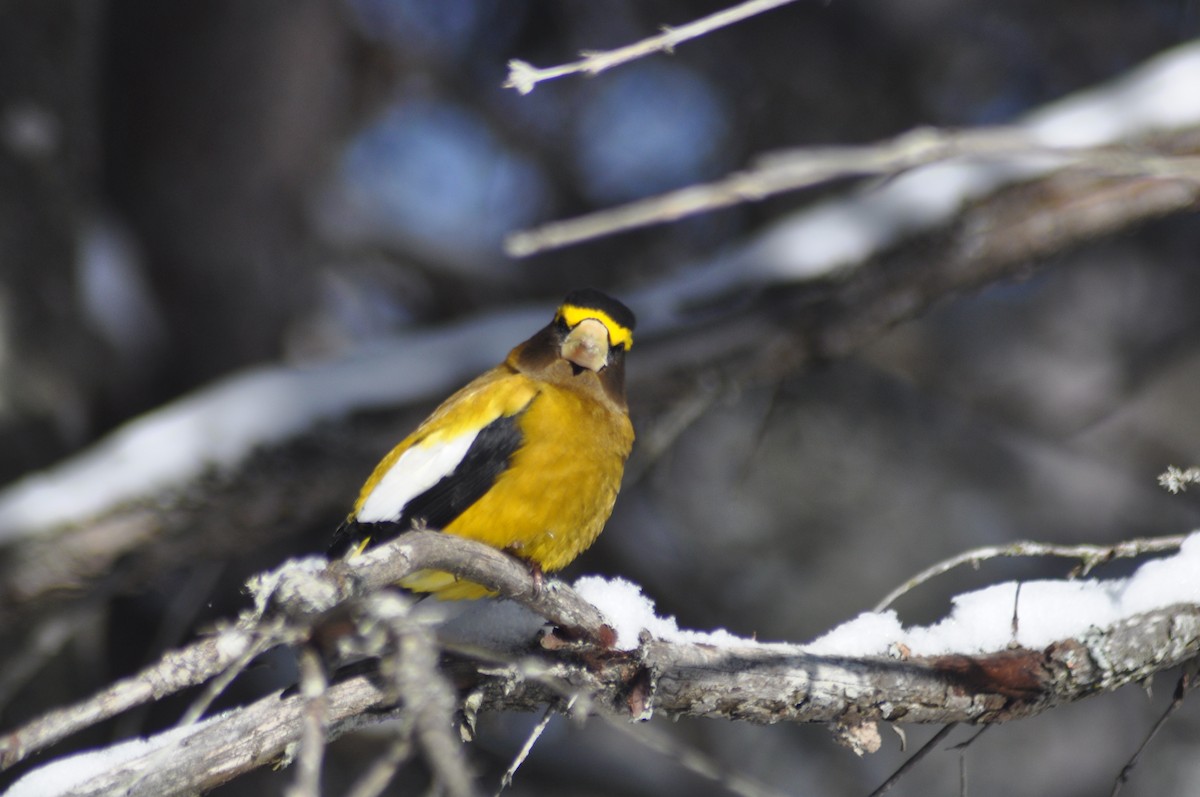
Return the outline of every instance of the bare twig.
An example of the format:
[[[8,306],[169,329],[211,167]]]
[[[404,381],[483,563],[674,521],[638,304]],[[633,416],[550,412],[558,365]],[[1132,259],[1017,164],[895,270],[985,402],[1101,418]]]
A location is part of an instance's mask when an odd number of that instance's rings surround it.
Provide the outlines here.
[[[327,693],[328,686],[321,657],[313,647],[307,645],[299,653],[300,690],[305,702],[299,748],[296,757],[295,780],[285,792],[286,797],[320,797],[320,777],[326,737]]]
[[[1191,666],[1185,668],[1179,679],[1171,702],[1153,726],[1137,749],[1116,777],[1110,797],[1117,797],[1126,781],[1132,773],[1145,749],[1165,724],[1171,715],[1175,713],[1182,705],[1187,694],[1194,686],[1194,682],[1197,672],[1197,666],[1194,661]]]
[[[391,609],[396,602],[386,601],[378,614],[388,625],[395,639],[395,654],[382,660],[381,669],[385,675],[390,675],[407,711],[412,715],[413,732],[434,777],[449,797],[473,797],[477,792],[470,769],[462,750],[462,744],[453,733],[453,719],[458,703],[455,692],[438,667],[439,652],[432,630],[417,623],[407,614],[407,607],[398,612]]]
[[[582,59],[567,64],[546,68],[539,68],[520,60],[510,60],[509,76],[502,86],[515,89],[523,95],[531,93],[538,83],[574,74],[584,73],[590,76],[657,52],[671,53],[677,45],[756,15],[790,3],[796,0],[749,0],[740,4],[675,28],[663,27],[660,34],[611,51],[580,53]]]
[[[952,749],[957,750],[965,750],[969,747],[987,731],[994,726],[986,725],[979,728],[967,739],[955,745]]]
[[[176,726],[184,726],[195,723],[208,711],[214,701],[218,698],[237,676],[241,674],[254,658],[282,641],[283,637],[272,634],[256,635],[253,641],[234,661],[230,662],[208,682],[201,694],[196,698],[178,721]]]
[[[397,730],[388,748],[363,774],[347,793],[345,797],[377,797],[384,791],[402,763],[412,755],[411,726],[411,716],[407,714],[397,721],[402,725]]]
[[[974,567],[989,559],[1004,557],[1057,557],[1081,560],[1078,575],[1086,575],[1095,567],[1117,559],[1132,558],[1152,553],[1159,553],[1179,549],[1186,535],[1172,535],[1158,538],[1142,538],[1120,542],[1109,546],[1087,545],[1059,545],[1029,541],[1021,541],[1000,546],[986,546],[970,550],[942,561],[920,572],[887,595],[872,610],[878,612],[889,607],[899,598],[916,587],[961,565],[968,564]]]
[[[880,797],[887,792],[909,771],[935,748],[957,726],[952,723],[942,728],[924,745],[875,790],[867,797]]]
[[[888,140],[860,146],[820,147],[774,153],[761,157],[753,167],[707,184],[697,184],[656,196],[512,234],[504,245],[509,256],[522,257],[621,232],[667,222],[834,181],[850,177],[889,175],[956,157],[1029,154],[1039,146],[1027,135],[1012,127],[958,131],[919,128]]]
[[[633,725],[623,718],[604,717],[610,726],[629,738],[637,745],[647,747],[673,760],[686,770],[723,786],[738,797],[784,797],[784,793],[760,781],[721,763],[700,749],[664,732],[661,728],[646,724]]]
[[[42,666],[87,626],[94,624],[96,609],[86,606],[62,614],[38,626],[19,647],[19,653],[0,674],[0,710],[5,707],[13,695],[20,691],[27,681],[39,672]]]
[[[525,761],[558,709],[553,705],[548,705],[541,719],[537,722],[511,764],[506,770],[501,779],[500,787],[497,791],[497,796],[511,785],[516,772]],[[563,712],[569,712],[575,703],[576,697],[572,695]]]
[[[967,764],[966,751],[956,746],[959,754],[959,797],[968,797],[968,768]]]
[[[1013,598],[1013,608],[1010,626],[1011,632],[1011,640],[1010,645],[1015,646],[1017,638],[1019,634],[1020,626],[1019,610],[1021,590],[1023,586],[1023,582],[1017,580]]]
[[[725,392],[725,387],[714,378],[697,384],[674,402],[656,418],[653,425],[639,431],[639,443],[636,453],[626,468],[626,484],[637,484],[677,442],[681,436],[709,411]]]
[[[1022,127],[1000,127],[964,130],[915,129],[894,138],[863,146],[807,148],[764,155],[750,168],[710,183],[693,185],[653,197],[514,233],[506,239],[505,250],[512,257],[522,257],[617,233],[668,222],[784,193],[813,187],[841,179],[870,176],[891,177],[921,167],[958,159],[1005,163],[1005,169],[998,173],[993,165],[974,176],[983,191],[1015,179],[1032,177],[1054,168],[1069,168],[1107,176],[1142,177],[1153,179],[1200,181],[1200,158],[1117,149],[1110,146],[1075,148],[1048,145]]]

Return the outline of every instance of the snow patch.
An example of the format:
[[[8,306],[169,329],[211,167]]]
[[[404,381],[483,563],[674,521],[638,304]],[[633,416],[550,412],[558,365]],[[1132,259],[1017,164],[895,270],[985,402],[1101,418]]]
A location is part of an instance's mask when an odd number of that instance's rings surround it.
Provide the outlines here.
[[[952,610],[946,618],[931,626],[902,628],[894,612],[863,613],[804,647],[810,653],[847,656],[884,655],[897,646],[905,646],[911,655],[974,654],[1000,651],[1012,644],[1038,650],[1056,641],[1083,636],[1092,629],[1112,627],[1124,619],[1178,604],[1200,605],[1200,532],[1187,537],[1177,555],[1145,562],[1130,578],[1114,579],[1045,580],[1003,583],[954,597]],[[1017,619],[1014,633],[1014,612]]]
[[[70,793],[88,784],[91,779],[104,775],[121,766],[152,753],[166,755],[194,734],[227,716],[230,711],[187,726],[174,728],[148,738],[137,738],[109,747],[87,751],[52,761],[27,773],[4,793],[4,797],[56,797]],[[136,779],[138,768],[130,766],[129,783]]]
[[[500,361],[512,341],[521,340],[545,323],[550,314],[543,309],[494,315],[432,333],[415,334],[359,349],[336,361],[309,367],[266,367],[231,376],[128,422],[82,453],[46,471],[29,475],[0,491],[0,543],[51,527],[85,521],[127,502],[151,500],[191,481],[209,469],[230,470],[257,448],[291,438],[320,422],[361,410],[402,404],[437,395]]]
[[[894,610],[861,614],[798,649],[813,655],[855,657],[891,655],[903,647],[908,655],[977,654],[1001,651],[1013,644],[1037,650],[1057,641],[1083,636],[1096,628],[1109,628],[1130,617],[1179,604],[1200,605],[1200,531],[1189,536],[1174,556],[1144,562],[1130,578],[1005,582],[953,597],[951,614],[931,626],[904,627]],[[617,635],[617,649],[634,650],[643,631],[662,641],[729,647],[794,647],[739,637],[721,628],[711,633],[680,629],[674,616],[657,616],[654,603],[639,586],[623,579],[585,576],[574,583],[575,591],[599,609]],[[1015,635],[1013,625],[1014,607],[1018,618]]]
[[[722,628],[708,633],[680,629],[674,616],[661,617],[656,614],[654,602],[643,594],[640,586],[621,578],[606,579],[598,576],[584,576],[572,585],[578,594],[599,609],[618,636],[614,647],[621,650],[637,649],[642,631],[648,632],[653,638],[666,641],[713,645],[720,647],[753,644],[752,640],[737,637]]]

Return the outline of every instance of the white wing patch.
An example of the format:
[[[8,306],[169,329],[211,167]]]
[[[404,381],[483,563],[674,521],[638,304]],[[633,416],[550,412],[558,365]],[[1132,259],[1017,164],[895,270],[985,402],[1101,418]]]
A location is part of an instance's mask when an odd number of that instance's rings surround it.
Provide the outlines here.
[[[381,522],[398,520],[407,504],[414,498],[423,493],[453,471],[463,459],[479,431],[473,431],[449,440],[428,445],[416,444],[403,453],[380,480],[364,502],[355,517],[358,522]]]

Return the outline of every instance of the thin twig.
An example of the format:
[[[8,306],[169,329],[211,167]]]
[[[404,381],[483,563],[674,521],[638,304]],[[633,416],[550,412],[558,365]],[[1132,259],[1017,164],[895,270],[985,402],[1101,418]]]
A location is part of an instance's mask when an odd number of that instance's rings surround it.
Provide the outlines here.
[[[509,62],[509,76],[502,86],[515,89],[523,95],[531,93],[538,83],[573,74],[585,73],[590,76],[657,52],[672,53],[676,46],[750,17],[790,3],[796,0],[748,0],[738,5],[712,14],[676,28],[662,26],[662,33],[614,50],[597,52],[581,52],[581,60],[554,67],[538,68],[526,62],[514,59]]]
[[[546,708],[542,717],[534,727],[520,750],[508,768],[502,776],[500,786],[496,793],[497,797],[505,789],[511,785],[516,772],[524,762],[556,712],[555,706],[551,705]],[[568,712],[573,708],[577,696],[572,695],[569,699],[564,711]]]
[[[955,745],[952,749],[957,750],[964,750],[970,746],[985,733],[988,729],[995,727],[991,725],[984,725],[966,740]]]
[[[273,635],[256,635],[251,644],[243,651],[241,655],[213,677],[202,692],[192,703],[176,724],[180,727],[192,724],[198,721],[235,678],[243,672],[253,659],[279,642]]]
[[[739,797],[784,797],[784,793],[760,781],[732,769],[727,765],[717,761],[711,756],[650,724],[631,724],[626,718],[614,717],[607,713],[600,714],[610,727],[631,738],[640,746],[647,747],[674,760],[685,769],[708,780],[718,783]]]
[[[887,792],[910,770],[922,759],[927,755],[956,727],[957,723],[952,723],[945,726],[914,754],[872,793],[867,797],[880,797]]]
[[[505,240],[505,252],[512,257],[523,257],[618,233],[664,223],[847,178],[870,177],[892,178],[917,168],[964,158],[989,161],[1004,160],[1010,174],[1006,181],[992,169],[980,172],[978,182],[995,188],[1007,181],[1033,177],[1055,168],[1084,170],[1096,174],[1164,180],[1200,181],[1200,157],[1134,153],[1107,146],[1079,148],[1048,145],[1018,126],[1000,126],[970,130],[943,130],[920,127],[891,139],[860,146],[807,148],[770,154],[759,158],[751,167],[713,182],[693,185],[659,195],[514,233]]]
[[[387,623],[394,639],[395,653],[381,661],[381,670],[386,674],[389,670],[407,711],[412,714],[415,737],[434,778],[449,797],[473,797],[477,790],[460,741],[453,732],[453,719],[458,706],[457,697],[450,683],[438,667],[439,649],[433,631],[408,615],[408,605],[390,601],[385,597],[375,603],[381,606],[380,619]]]
[[[321,657],[312,646],[304,646],[299,655],[300,686],[305,705],[294,781],[285,792],[286,797],[320,797],[320,777],[327,733],[328,700],[327,695],[328,685]]]
[[[1019,603],[1023,582],[1018,580],[1014,591],[1012,616],[1010,626],[1011,633],[1010,646],[1016,647],[1018,638],[1020,625],[1019,616]]]
[[[90,605],[52,618],[40,625],[22,642],[17,647],[17,654],[8,662],[8,666],[0,675],[0,710],[6,707],[11,698],[25,686],[26,682],[39,673],[44,665],[83,630],[94,624],[96,610]]]
[[[194,627],[197,614],[206,602],[205,597],[211,594],[226,566],[222,563],[213,562],[199,565],[190,572],[172,595],[164,608],[164,613],[154,640],[148,649],[156,656],[185,642],[188,634]],[[112,738],[122,738],[136,736],[144,730],[151,708],[151,704],[143,704],[135,709],[124,713],[114,724]]]
[[[922,571],[885,596],[872,610],[878,612],[888,608],[899,598],[916,587],[961,565],[970,564],[974,567],[986,560],[1004,557],[1057,557],[1081,560],[1078,576],[1086,575],[1095,567],[1117,559],[1132,558],[1152,553],[1159,553],[1178,549],[1187,535],[1173,535],[1155,538],[1140,538],[1121,542],[1107,546],[1082,544],[1078,545],[1060,545],[1029,541],[1020,541],[1001,546],[986,546],[970,550],[942,561]]]
[[[858,146],[816,147],[777,152],[760,157],[753,166],[713,182],[697,184],[648,198],[515,233],[505,240],[506,253],[514,257],[522,257],[609,235],[671,221],[851,177],[894,175],[918,167],[966,155],[994,157],[1025,154],[1062,155],[1062,151],[1040,147],[1029,135],[1016,128],[1002,127],[955,131],[921,127],[886,140]]]
[[[626,469],[626,485],[639,483],[662,457],[675,446],[681,436],[706,414],[725,392],[724,387],[714,379],[700,382],[667,408],[646,430],[639,432],[639,445],[637,453]]]
[[[1115,779],[1110,797],[1117,797],[1128,778],[1132,773],[1145,749],[1165,724],[1169,717],[1181,707],[1187,694],[1193,686],[1192,681],[1195,676],[1195,664],[1190,668],[1186,668],[1180,677],[1172,700],[1163,713],[1150,730],[1142,742]]]
[[[960,797],[968,797],[968,770],[966,754],[968,748],[974,743],[988,730],[996,726],[993,725],[982,725],[977,731],[964,741],[955,745],[950,749],[959,752],[960,782]]]
[[[399,722],[400,726],[387,750],[379,756],[346,794],[346,797],[378,797],[394,777],[400,765],[412,755],[412,734],[411,713],[406,712]]]

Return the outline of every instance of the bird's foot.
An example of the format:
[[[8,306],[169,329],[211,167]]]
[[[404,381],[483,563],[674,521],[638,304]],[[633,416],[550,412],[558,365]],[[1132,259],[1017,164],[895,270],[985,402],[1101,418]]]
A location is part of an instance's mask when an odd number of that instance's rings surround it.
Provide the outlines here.
[[[532,580],[533,594],[535,598],[541,597],[545,586],[545,578],[544,573],[540,565],[534,562],[528,563],[530,575]]]

